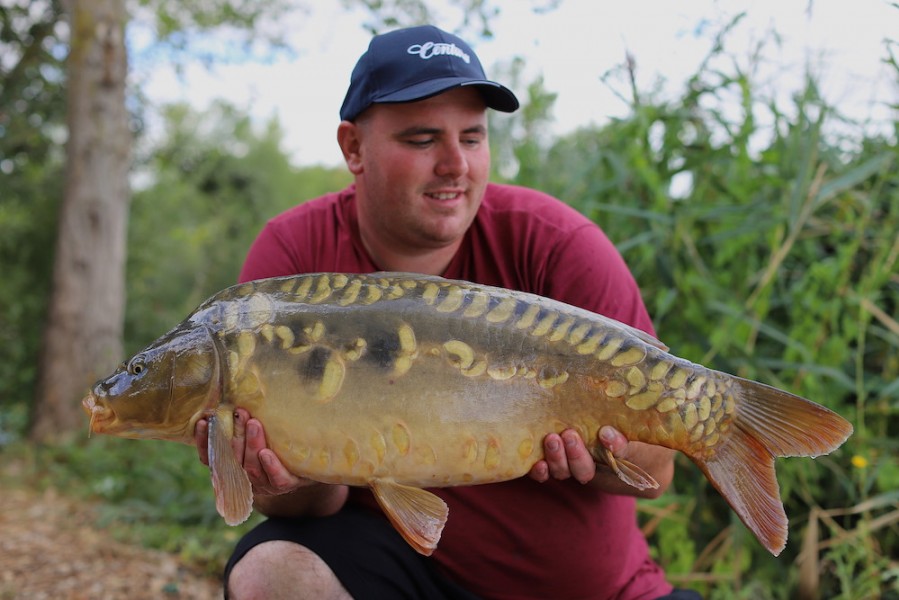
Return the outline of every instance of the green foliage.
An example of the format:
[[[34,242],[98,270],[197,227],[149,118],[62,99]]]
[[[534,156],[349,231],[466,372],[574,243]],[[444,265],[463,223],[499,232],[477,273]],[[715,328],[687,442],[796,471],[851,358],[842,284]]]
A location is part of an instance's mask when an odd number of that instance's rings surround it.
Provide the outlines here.
[[[60,165],[51,161],[43,165],[28,161],[12,175],[0,175],[0,186],[3,190],[0,200],[0,271],[3,275],[3,282],[0,286],[0,410],[29,401],[33,393],[41,337],[39,325],[45,314],[56,228],[56,210],[60,194]]]
[[[142,167],[150,176],[152,182],[134,195],[130,225],[127,282],[129,297],[126,318],[126,336],[129,351],[137,349],[175,325],[209,295],[236,282],[247,249],[267,219],[297,203],[345,186],[350,180],[345,170],[314,167],[299,169],[292,166],[281,148],[283,134],[277,121],[270,121],[262,132],[256,132],[247,116],[221,103],[202,116],[184,106],[170,106],[165,113],[167,134]]]
[[[660,500],[662,505],[682,504],[681,512],[653,524],[653,539],[659,559],[677,578],[689,560],[695,560],[683,581],[715,598],[793,597],[796,589],[814,589],[825,597],[868,597],[897,592],[895,556],[899,555],[898,502],[885,502],[864,510],[851,510],[896,488],[899,417],[899,216],[899,130],[861,139],[845,135],[845,119],[823,101],[811,76],[788,108],[760,98],[750,77],[736,66],[733,74],[705,69],[695,76],[680,99],[662,100],[633,90],[632,115],[600,128],[585,128],[529,154],[517,152],[523,181],[563,198],[599,223],[616,243],[637,278],[659,334],[676,354],[718,369],[785,388],[836,410],[855,424],[855,434],[842,449],[825,458],[778,460],[778,473],[787,513],[791,518],[791,542],[778,560],[766,555],[692,464],[681,464],[672,492]],[[813,561],[821,569],[800,579],[792,567],[796,560]],[[821,507],[838,510],[827,514],[828,529],[808,523]],[[747,573],[765,589],[747,592]]]
[[[8,415],[20,414],[20,406],[32,398],[40,339],[40,324],[45,313],[56,228],[56,211],[61,192],[63,160],[58,141],[65,122],[62,80],[62,45],[55,26],[62,13],[61,3],[48,1],[13,2],[0,5],[0,76],[0,230],[0,271],[3,279],[0,285],[0,440],[17,433],[20,425],[17,418]]]
[[[163,51],[178,70],[190,61],[199,60],[207,64],[248,60],[248,56],[257,59],[269,59],[280,53],[289,53],[289,38],[294,32],[289,30],[287,17],[291,12],[308,10],[305,3],[292,0],[267,0],[250,2],[243,0],[209,0],[186,2],[167,0],[130,0],[129,5],[132,22],[153,31],[155,41],[153,51]],[[215,32],[218,38],[227,40],[224,45],[212,42],[210,32]]]
[[[497,80],[506,82],[511,89],[525,88],[526,94],[522,96],[520,109],[513,113],[491,113],[489,123],[489,136],[491,148],[491,167],[493,179],[508,180],[513,177],[516,184],[527,186],[534,185],[544,174],[542,150],[550,141],[544,133],[551,121],[550,114],[557,95],[545,89],[542,77],[526,85],[522,80],[522,72],[525,66],[523,59],[516,57],[507,63],[494,68],[494,76]]]
[[[360,8],[368,17],[362,26],[374,35],[399,28],[428,24],[434,24],[446,30],[458,33],[466,37],[492,37],[493,33],[490,25],[502,11],[502,3],[495,0],[443,0],[439,2],[432,0],[342,0],[343,6],[349,10]],[[529,7],[534,13],[549,12],[558,7],[562,0],[528,0]]]
[[[349,9],[359,7],[369,16],[363,26],[374,35],[393,29],[426,24],[438,24],[445,29],[454,29],[445,23],[459,21],[459,25],[456,30],[471,30],[477,35],[484,37],[492,36],[490,22],[501,12],[500,3],[487,0],[445,0],[439,3],[425,0],[342,0],[343,5]],[[559,0],[549,0],[549,2],[537,2],[530,0],[533,10],[549,10],[558,5]],[[455,19],[448,16],[448,9],[457,14]]]

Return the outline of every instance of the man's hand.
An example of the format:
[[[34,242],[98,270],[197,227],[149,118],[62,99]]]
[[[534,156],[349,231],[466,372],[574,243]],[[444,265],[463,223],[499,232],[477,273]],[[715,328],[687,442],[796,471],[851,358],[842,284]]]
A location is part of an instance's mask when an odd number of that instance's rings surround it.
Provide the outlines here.
[[[574,429],[568,429],[559,434],[549,434],[544,439],[544,460],[538,461],[528,474],[538,482],[545,482],[551,478],[561,480],[572,478],[584,484],[590,484],[610,493],[647,497],[657,497],[667,488],[673,477],[673,451],[663,447],[628,441],[621,432],[611,426],[604,426],[597,432],[598,442],[611,451],[615,458],[626,459],[639,465],[659,482],[659,488],[641,491],[623,482],[605,464],[597,465],[580,436]]]
[[[248,475],[253,488],[255,509],[268,516],[292,517],[299,516],[324,516],[336,513],[345,503],[348,493],[347,486],[324,484],[296,476],[288,471],[268,445],[261,422],[252,418],[245,409],[236,409],[232,449]],[[208,421],[199,420],[195,429],[195,439],[200,460],[208,466]]]
[[[261,423],[257,419],[252,419],[246,410],[239,408],[235,410],[234,425],[234,436],[230,444],[237,459],[247,473],[255,494],[266,495],[279,495],[289,493],[299,488],[316,483],[296,476],[286,469],[271,449],[267,448],[267,443]],[[197,422],[195,430],[195,441],[201,462],[208,466],[208,423],[204,418]]]

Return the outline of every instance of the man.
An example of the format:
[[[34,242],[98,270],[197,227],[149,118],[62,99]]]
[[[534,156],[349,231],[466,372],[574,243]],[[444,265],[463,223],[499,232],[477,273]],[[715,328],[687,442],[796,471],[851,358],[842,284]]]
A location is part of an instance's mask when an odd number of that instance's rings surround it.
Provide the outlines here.
[[[513,92],[487,79],[477,57],[464,41],[433,27],[418,27],[376,36],[357,64],[340,115],[337,138],[355,183],[347,189],[297,206],[269,222],[250,249],[240,280],[319,271],[354,272],[399,271],[437,275],[534,292],[608,315],[652,333],[652,327],[636,285],[618,253],[598,227],[557,200],[528,189],[488,184],[490,163],[486,108],[512,112],[519,106]],[[226,593],[232,598],[658,598],[673,593],[659,567],[649,558],[646,542],[636,524],[635,497],[641,493],[621,482],[607,467],[596,467],[580,435],[571,430],[544,438],[545,459],[534,466],[529,477],[498,484],[433,490],[447,502],[451,515],[436,552],[430,559],[416,554],[391,527],[367,490],[307,481],[290,474],[267,446],[261,424],[241,409],[238,413],[233,448],[253,482],[256,510],[271,517],[241,541],[226,570]],[[661,484],[654,496],[666,489],[673,476],[672,451],[625,440],[620,432],[604,426],[598,440],[618,456],[637,463]],[[197,447],[205,463],[207,424],[197,425]]]

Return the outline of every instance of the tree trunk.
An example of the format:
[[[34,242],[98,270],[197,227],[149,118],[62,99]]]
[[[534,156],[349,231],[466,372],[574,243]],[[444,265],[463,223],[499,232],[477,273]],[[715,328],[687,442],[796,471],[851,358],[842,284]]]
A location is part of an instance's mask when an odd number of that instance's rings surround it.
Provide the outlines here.
[[[30,437],[37,441],[52,441],[62,434],[88,427],[79,400],[95,380],[109,372],[121,359],[125,296],[124,273],[129,196],[128,181],[131,141],[125,98],[127,63],[124,35],[126,16],[124,0],[71,0],[68,4],[71,41],[67,69],[67,121],[68,125],[67,168],[64,195],[60,210],[51,298],[44,332],[36,395],[32,413]]]

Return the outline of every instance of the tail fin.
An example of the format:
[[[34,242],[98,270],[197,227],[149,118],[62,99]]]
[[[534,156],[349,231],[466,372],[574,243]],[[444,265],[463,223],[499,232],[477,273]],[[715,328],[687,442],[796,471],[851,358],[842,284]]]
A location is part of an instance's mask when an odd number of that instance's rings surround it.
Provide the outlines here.
[[[736,416],[732,432],[710,458],[691,457],[746,525],[772,554],[778,555],[786,545],[788,521],[781,501],[774,466],[775,457],[798,456],[815,457],[836,450],[851,434],[853,429],[850,423],[829,409],[793,394],[756,382],[734,377]]]

